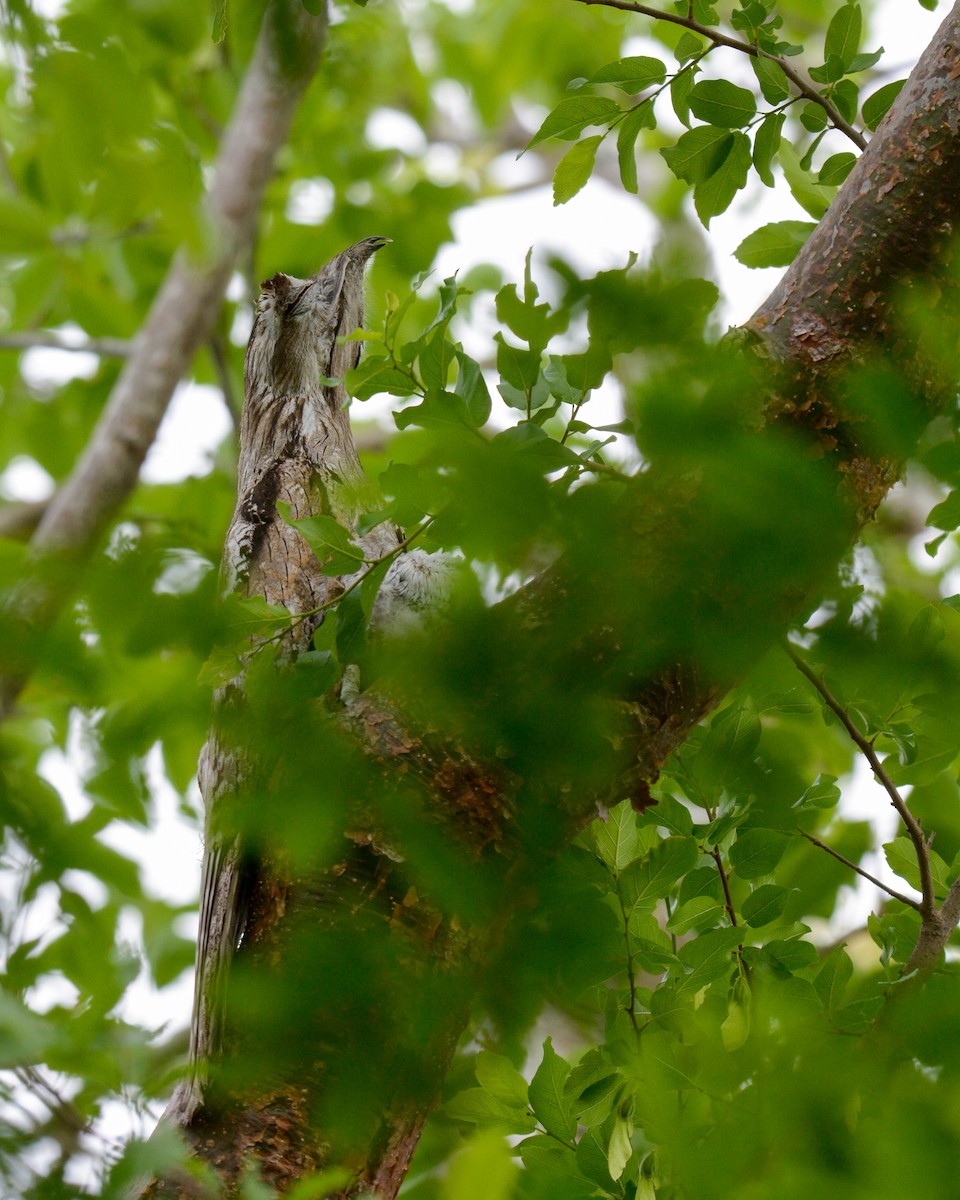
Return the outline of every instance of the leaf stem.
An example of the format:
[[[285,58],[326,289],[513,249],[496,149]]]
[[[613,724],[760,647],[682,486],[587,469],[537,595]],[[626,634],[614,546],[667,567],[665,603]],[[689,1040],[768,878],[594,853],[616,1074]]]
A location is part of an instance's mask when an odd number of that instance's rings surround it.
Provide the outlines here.
[[[617,889],[617,897],[622,919],[627,959],[627,973],[629,992],[629,1003],[627,1009],[627,1013],[635,1032],[640,1033],[636,1013],[636,966],[631,941],[629,926],[629,919],[618,884]]]
[[[278,641],[305,619],[323,613],[339,604],[343,598],[356,589],[377,567],[393,559],[424,533],[436,518],[431,515],[409,535],[402,540],[389,552],[373,560],[366,560],[366,567],[357,573],[351,583],[329,600],[314,608],[303,612],[289,615],[289,619],[278,632],[264,639],[253,648],[251,655],[256,653],[271,642]]]

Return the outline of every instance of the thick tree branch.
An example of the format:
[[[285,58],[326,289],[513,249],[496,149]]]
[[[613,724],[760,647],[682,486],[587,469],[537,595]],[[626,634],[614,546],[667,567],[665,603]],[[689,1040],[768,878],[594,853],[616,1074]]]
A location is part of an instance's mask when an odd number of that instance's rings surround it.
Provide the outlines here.
[[[796,89],[800,97],[811,101],[823,109],[832,125],[845,135],[861,150],[865,149],[867,142],[863,135],[844,118],[830,101],[818,91],[814,84],[792,65],[788,58],[771,54],[754,44],[723,33],[688,16],[663,11],[648,5],[629,0],[575,0],[587,6],[603,6],[636,13],[658,20],[678,25],[707,39],[714,45],[731,48],[751,57],[769,59],[777,64]]]
[[[185,253],[178,255],[137,338],[93,436],[74,471],[50,503],[31,542],[42,582],[25,593],[20,615],[32,628],[42,628],[57,611],[76,563],[83,561],[97,544],[107,526],[137,482],[140,467],[154,439],[175,388],[199,345],[208,337],[235,259],[252,237],[264,189],[272,173],[275,155],[285,140],[300,99],[315,70],[325,38],[326,18],[310,16],[300,0],[271,0],[237,103],[221,144],[207,206],[211,242],[205,262],[196,262]],[[23,684],[22,672],[3,680],[0,716],[9,710]]]

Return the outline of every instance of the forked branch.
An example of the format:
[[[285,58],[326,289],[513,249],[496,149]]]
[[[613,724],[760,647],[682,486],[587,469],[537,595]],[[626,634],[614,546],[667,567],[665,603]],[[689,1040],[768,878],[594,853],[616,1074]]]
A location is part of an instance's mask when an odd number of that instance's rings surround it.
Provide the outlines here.
[[[912,813],[882,764],[871,741],[857,728],[847,712],[818,675],[789,645],[784,644],[785,651],[798,669],[812,685],[843,726],[851,739],[867,760],[876,778],[886,792],[904,824],[915,851],[920,878],[922,900],[918,903],[893,890],[809,835],[804,835],[892,896],[919,911],[921,918],[921,927],[917,942],[905,968],[907,974],[917,971],[921,976],[933,969],[946,943],[960,921],[960,879],[954,880],[942,905],[937,907],[930,855],[931,840],[925,836],[921,824]]]
[[[664,11],[633,0],[576,0],[576,2],[590,6],[598,5],[635,13],[682,27],[708,40],[715,46],[722,46],[736,50],[753,58],[764,58],[776,63],[796,89],[799,96],[816,104],[823,109],[830,123],[841,132],[861,150],[866,149],[867,141],[861,133],[845,119],[827,97],[821,94],[811,81],[793,66],[785,57],[772,54],[757,45],[740,39],[703,24],[692,17]]]

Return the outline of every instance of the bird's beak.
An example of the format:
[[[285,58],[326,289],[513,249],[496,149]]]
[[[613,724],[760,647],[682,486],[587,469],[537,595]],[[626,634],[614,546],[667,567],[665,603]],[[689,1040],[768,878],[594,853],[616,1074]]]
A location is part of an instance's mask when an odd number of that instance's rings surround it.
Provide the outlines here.
[[[375,235],[363,239],[354,245],[349,252],[352,257],[357,257],[363,259],[368,258],[384,246],[392,242],[391,238],[380,235]]]

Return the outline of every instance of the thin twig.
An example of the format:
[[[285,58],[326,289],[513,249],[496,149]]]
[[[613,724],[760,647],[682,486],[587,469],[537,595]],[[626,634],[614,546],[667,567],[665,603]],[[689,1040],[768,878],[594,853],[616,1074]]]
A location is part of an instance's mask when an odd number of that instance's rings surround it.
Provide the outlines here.
[[[737,927],[738,923],[729,887],[728,878],[724,869],[720,852],[718,847],[714,846],[710,851],[711,856],[715,861],[722,884],[725,900],[725,907],[732,927]]]
[[[627,978],[630,998],[627,1013],[635,1032],[639,1033],[636,1011],[636,991],[637,987],[636,972],[636,966],[630,934],[629,917],[618,887],[617,892],[617,898],[621,913],[627,958]]]
[[[662,11],[634,0],[575,0],[587,6],[600,5],[646,16],[678,25],[709,39],[715,45],[720,45],[735,49],[751,57],[768,59],[776,63],[805,99],[811,100],[823,109],[832,124],[861,150],[866,148],[867,142],[863,135],[844,118],[829,100],[820,94],[812,83],[783,58],[767,52],[758,46],[705,26],[691,17]]]
[[[20,351],[35,348],[45,348],[65,351],[90,353],[104,357],[128,357],[132,351],[132,342],[125,339],[106,337],[88,339],[82,342],[76,342],[69,339],[62,334],[45,330],[28,331],[0,334],[0,349],[4,349]]]
[[[900,816],[914,847],[917,858],[921,884],[922,901],[919,910],[924,917],[933,916],[936,911],[936,899],[929,854],[929,845],[919,821],[910,811],[895,785],[885,770],[872,744],[857,728],[843,707],[829,690],[823,681],[792,648],[789,644],[783,643],[785,651],[799,671],[807,678],[839,720],[851,739],[868,761],[875,777],[886,791],[893,806]]]
[[[355,573],[352,582],[334,596],[317,607],[276,619],[282,622],[282,626],[277,631],[256,644],[250,652],[250,657],[271,643],[280,640],[305,620],[323,613],[339,605],[342,600],[364,582],[371,573],[384,563],[393,560],[403,552],[433,524],[436,516],[430,515],[410,534],[398,542],[396,546],[385,554],[375,559],[364,561],[364,567]],[[245,667],[250,659],[241,656],[240,660]]]
[[[850,869],[895,899],[909,906],[919,912],[923,910],[920,902],[892,888],[851,860],[844,856],[824,842],[802,829],[798,829],[799,834],[812,844],[823,850]]]

